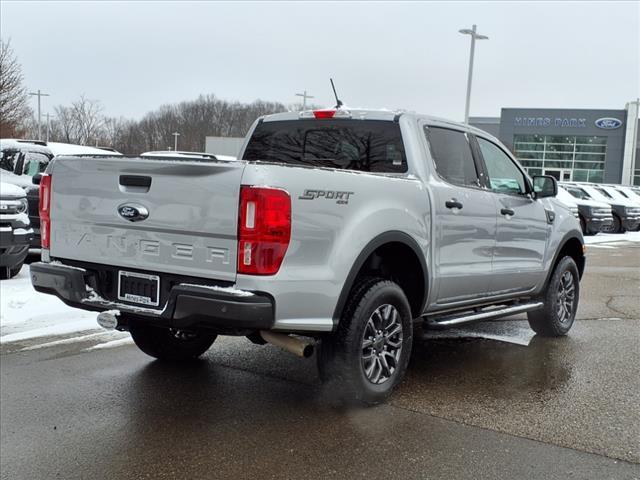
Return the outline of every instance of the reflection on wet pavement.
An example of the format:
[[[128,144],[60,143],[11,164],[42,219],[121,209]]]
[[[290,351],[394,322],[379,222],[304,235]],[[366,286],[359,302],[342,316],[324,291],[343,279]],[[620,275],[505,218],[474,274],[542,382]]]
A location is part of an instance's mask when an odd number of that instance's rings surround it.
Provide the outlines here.
[[[395,405],[472,425],[484,427],[638,462],[640,458],[640,414],[636,396],[640,388],[640,366],[637,361],[640,345],[640,323],[627,320],[608,320],[604,322],[578,321],[568,338],[551,339],[533,336],[528,347],[502,342],[465,337],[463,333],[456,339],[428,338],[415,343],[407,377],[391,401]],[[507,325],[493,324],[497,333],[512,329],[526,328],[526,322],[519,321]],[[491,324],[482,329],[491,332]],[[617,351],[615,357],[610,354],[611,350]]]

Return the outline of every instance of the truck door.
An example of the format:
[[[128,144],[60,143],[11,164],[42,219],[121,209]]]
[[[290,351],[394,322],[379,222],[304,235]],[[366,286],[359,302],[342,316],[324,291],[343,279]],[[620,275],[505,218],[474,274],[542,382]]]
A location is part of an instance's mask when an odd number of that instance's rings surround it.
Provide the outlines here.
[[[434,197],[433,256],[436,284],[436,305],[462,302],[488,295],[492,268],[492,257],[496,233],[496,210],[493,195],[482,187],[480,175],[482,170],[474,159],[469,138],[464,131],[426,125],[424,129],[435,170],[429,181]]]
[[[543,203],[535,199],[529,194],[525,175],[512,158],[498,145],[484,138],[476,137],[486,171],[488,186],[495,199],[497,212],[497,233],[493,261],[493,278],[491,288],[495,293],[500,294],[531,290],[541,281],[544,274],[543,263],[550,228]]]

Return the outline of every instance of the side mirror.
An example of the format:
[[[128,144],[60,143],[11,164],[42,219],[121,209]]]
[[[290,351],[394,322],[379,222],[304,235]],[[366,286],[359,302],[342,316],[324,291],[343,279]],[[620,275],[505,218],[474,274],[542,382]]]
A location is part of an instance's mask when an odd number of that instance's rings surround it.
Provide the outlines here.
[[[556,178],[552,176],[544,175],[533,176],[533,187],[534,193],[536,198],[555,197],[558,192],[558,186]]]
[[[32,183],[36,185],[38,185],[41,183],[42,175],[41,173],[36,173],[32,178]]]

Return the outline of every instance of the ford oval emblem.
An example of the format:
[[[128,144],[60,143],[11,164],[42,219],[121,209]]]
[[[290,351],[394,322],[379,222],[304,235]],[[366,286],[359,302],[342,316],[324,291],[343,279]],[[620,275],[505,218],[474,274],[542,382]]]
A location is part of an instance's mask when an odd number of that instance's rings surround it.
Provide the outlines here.
[[[595,120],[595,124],[598,128],[605,129],[616,129],[622,125],[622,121],[618,119],[610,117],[606,117]]]
[[[141,221],[147,218],[149,215],[147,208],[141,205],[135,204],[121,204],[117,210],[119,215],[123,218],[127,220],[132,222]]]

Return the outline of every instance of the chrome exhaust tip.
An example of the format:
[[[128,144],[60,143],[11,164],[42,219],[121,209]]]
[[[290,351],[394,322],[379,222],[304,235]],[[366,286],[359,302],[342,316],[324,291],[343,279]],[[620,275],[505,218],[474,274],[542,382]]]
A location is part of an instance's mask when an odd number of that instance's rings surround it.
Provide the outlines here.
[[[293,354],[303,358],[308,358],[312,356],[314,352],[314,344],[302,339],[290,336],[285,334],[262,330],[260,331],[260,335],[264,341],[279,347]]]
[[[103,328],[107,330],[114,330],[118,325],[118,321],[117,317],[119,314],[119,312],[110,311],[106,311],[98,314],[97,319],[97,323]]]

